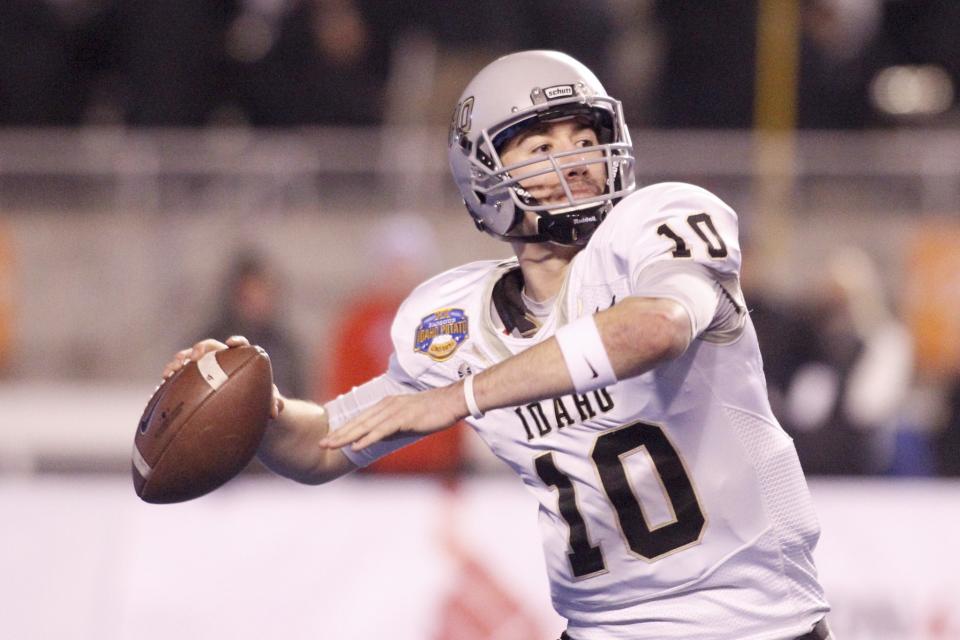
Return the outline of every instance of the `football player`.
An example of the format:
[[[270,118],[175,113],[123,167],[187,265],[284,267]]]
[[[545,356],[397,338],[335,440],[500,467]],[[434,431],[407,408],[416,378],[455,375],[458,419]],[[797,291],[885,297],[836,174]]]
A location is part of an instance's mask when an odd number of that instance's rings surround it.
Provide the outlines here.
[[[737,214],[713,193],[686,183],[634,187],[634,151],[619,102],[609,96],[593,73],[566,54],[528,50],[499,58],[478,73],[465,89],[454,112],[449,138],[449,165],[476,227],[513,245],[516,259],[471,263],[436,276],[416,288],[401,307],[391,328],[395,351],[385,374],[322,406],[276,396],[275,418],[258,454],[277,473],[308,483],[326,482],[464,417],[495,453],[517,472],[539,503],[540,527],[555,609],[569,621],[564,638],[579,640],[694,638],[706,640],[824,640],[830,636],[823,618],[828,609],[811,556],[820,531],[795,448],[770,411],[756,338],[739,286],[740,257]],[[209,339],[177,354],[165,375],[207,351],[245,343],[237,336],[224,344]]]

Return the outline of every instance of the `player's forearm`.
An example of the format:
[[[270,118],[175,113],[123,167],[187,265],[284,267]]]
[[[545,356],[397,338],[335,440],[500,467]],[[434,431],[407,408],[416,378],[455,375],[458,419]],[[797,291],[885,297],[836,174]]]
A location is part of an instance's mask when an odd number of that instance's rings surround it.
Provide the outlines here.
[[[603,344],[617,378],[624,379],[638,375],[682,354],[689,342],[690,327],[689,320],[681,307],[670,300],[627,298],[613,307],[596,314],[595,319]],[[575,390],[558,342],[554,337],[498,364],[476,376],[474,390],[478,405],[484,411],[496,408],[513,406],[568,394]]]
[[[277,474],[307,484],[321,484],[351,471],[354,467],[341,452],[322,449],[317,444],[329,431],[328,413],[320,406],[303,400],[284,399],[284,407],[279,417],[271,422],[260,445],[258,456],[265,465]]]

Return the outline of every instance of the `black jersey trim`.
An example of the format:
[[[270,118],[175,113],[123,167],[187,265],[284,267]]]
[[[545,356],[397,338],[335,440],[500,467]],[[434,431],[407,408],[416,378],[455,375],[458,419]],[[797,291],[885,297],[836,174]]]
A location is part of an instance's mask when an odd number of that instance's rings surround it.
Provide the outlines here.
[[[507,334],[511,334],[515,331],[524,336],[531,334],[538,329],[538,325],[529,318],[530,313],[523,302],[521,294],[524,284],[522,271],[518,268],[514,268],[503,275],[494,286],[492,292],[493,303]]]

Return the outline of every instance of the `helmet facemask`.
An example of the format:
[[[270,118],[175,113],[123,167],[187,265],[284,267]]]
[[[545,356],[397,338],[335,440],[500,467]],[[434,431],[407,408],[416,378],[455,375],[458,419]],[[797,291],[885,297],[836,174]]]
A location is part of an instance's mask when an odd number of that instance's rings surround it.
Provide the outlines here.
[[[492,229],[475,213],[474,217],[482,229],[504,239],[526,242],[548,241],[568,245],[583,245],[613,206],[634,189],[633,174],[634,161],[629,133],[625,128],[620,103],[610,98],[598,96],[587,98],[577,96],[552,102],[520,114],[498,125],[478,132],[476,146],[469,155],[473,177],[472,187],[480,204],[513,211],[513,216],[505,229]],[[595,132],[598,141],[596,145],[540,155],[507,165],[502,160],[502,151],[510,140],[538,125],[544,125],[576,118]],[[575,194],[567,175],[572,169],[602,164],[604,177],[600,193],[591,195]],[[563,196],[560,202],[542,203],[520,184],[548,174],[555,175]],[[536,217],[537,229],[533,234],[522,230],[528,211]]]

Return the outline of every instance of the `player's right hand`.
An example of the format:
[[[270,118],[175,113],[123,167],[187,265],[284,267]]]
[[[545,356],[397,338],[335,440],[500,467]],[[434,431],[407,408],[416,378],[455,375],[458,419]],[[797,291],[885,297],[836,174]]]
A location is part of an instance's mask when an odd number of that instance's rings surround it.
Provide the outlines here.
[[[206,339],[198,342],[191,347],[181,350],[174,354],[173,359],[165,365],[162,376],[165,380],[170,377],[188,363],[199,359],[209,352],[223,350],[233,346],[240,346],[249,344],[248,340],[241,336],[232,336],[224,343],[214,339]]]
[[[225,343],[214,339],[206,339],[198,342],[191,347],[178,351],[170,362],[165,365],[162,375],[163,379],[168,379],[189,362],[198,360],[209,352],[227,349],[231,347],[247,346],[251,343],[243,336],[230,336]],[[275,384],[273,386],[273,400],[271,408],[271,418],[276,419],[284,409],[284,401]]]

